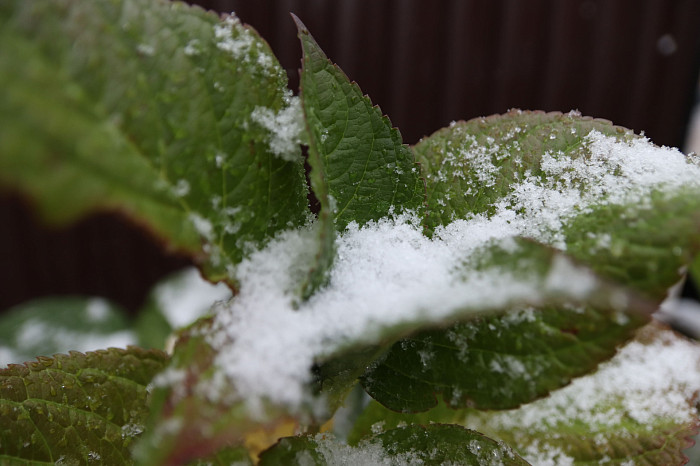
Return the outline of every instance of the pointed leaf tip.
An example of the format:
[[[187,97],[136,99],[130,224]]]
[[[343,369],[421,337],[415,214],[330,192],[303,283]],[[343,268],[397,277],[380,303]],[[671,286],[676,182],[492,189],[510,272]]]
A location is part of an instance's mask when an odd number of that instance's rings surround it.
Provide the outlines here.
[[[341,69],[328,58],[311,34],[299,35],[303,51],[303,65],[300,83],[300,94],[309,132],[310,165],[320,172],[328,185],[328,192],[335,201],[333,212],[336,229],[342,231],[350,222],[356,222],[360,225],[388,216],[392,216],[395,210],[419,212],[424,204],[424,185],[419,179],[419,169],[414,163],[414,156],[410,149],[404,145],[399,131],[393,128],[388,118],[381,111]],[[302,22],[297,21],[301,33],[305,28]]]
[[[298,30],[298,35],[305,34],[309,35],[309,31],[308,29],[305,25],[300,19],[300,18],[293,13],[289,12],[296,25]]]

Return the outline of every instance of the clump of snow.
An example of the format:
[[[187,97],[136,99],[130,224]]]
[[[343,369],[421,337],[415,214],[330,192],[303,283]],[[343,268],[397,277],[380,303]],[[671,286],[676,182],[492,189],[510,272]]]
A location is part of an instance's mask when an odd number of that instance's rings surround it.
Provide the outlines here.
[[[316,445],[315,452],[321,455],[324,464],[331,466],[348,466],[352,465],[375,466],[421,466],[426,464],[426,452],[410,452],[394,454],[387,452],[381,442],[364,441],[356,446],[350,446],[339,441],[329,434],[318,434],[313,438]],[[316,464],[311,453],[304,449],[296,453],[295,464]]]
[[[186,45],[184,49],[184,51],[185,55],[190,56],[195,56],[200,54],[201,52],[200,47],[201,47],[200,43],[198,39],[191,39]]]
[[[385,466],[412,465],[423,465],[426,463],[417,455],[409,453],[404,453],[396,455],[391,455],[387,453],[380,442],[363,442],[356,447],[352,447],[337,441],[327,434],[319,434],[314,438],[317,445],[316,451],[321,454],[324,464],[336,466],[347,465]],[[305,464],[302,457],[305,452],[303,451],[298,454],[298,464]]]
[[[197,213],[189,213],[189,219],[196,230],[202,237],[209,241],[213,240],[214,236],[214,229],[212,223],[207,219]]]
[[[653,429],[656,423],[692,424],[697,413],[693,401],[700,391],[700,345],[681,338],[667,330],[656,330],[656,334],[650,343],[635,341],[628,344],[611,360],[601,365],[596,373],[575,380],[571,385],[551,393],[549,397],[514,410],[478,415],[467,419],[467,426],[474,429],[491,432],[507,431],[516,433],[515,437],[527,439],[518,447],[525,452],[525,458],[535,464],[566,464],[562,441],[559,437],[560,425],[585,425],[592,436],[599,432],[603,442],[609,432],[630,436]],[[626,424],[630,419],[638,424],[634,431],[628,431]],[[527,434],[519,437],[518,432]]]
[[[220,245],[215,241],[217,232],[212,221],[196,212],[190,212],[188,218],[192,225],[203,240],[202,250],[209,256],[209,261],[215,266],[220,265],[223,259],[223,254]]]
[[[129,424],[124,424],[121,428],[121,435],[122,439],[129,439],[138,437],[142,432],[143,434],[144,426],[140,424],[131,423],[127,423]]]
[[[230,53],[237,62],[248,64],[256,64],[263,70],[267,72],[275,72],[275,61],[270,52],[263,47],[261,40],[257,39],[253,31],[249,28],[243,25],[234,13],[231,13],[220,23],[214,26],[214,38],[218,49]]]
[[[229,52],[238,60],[248,60],[247,55],[254,46],[255,40],[252,34],[248,29],[244,28],[239,19],[232,13],[226,17],[224,21],[214,26],[214,34],[217,41],[217,47],[222,50]]]
[[[215,285],[203,279],[200,273],[196,268],[192,267],[182,271],[170,279],[158,285],[153,291],[155,299],[163,315],[173,328],[179,328],[190,324],[207,313],[215,302],[230,299],[231,291],[225,284],[221,283]]]
[[[87,319],[92,322],[101,322],[108,318],[110,314],[110,308],[109,304],[105,299],[101,298],[91,298],[87,303],[85,311]]]
[[[147,56],[152,56],[155,54],[155,50],[153,46],[148,44],[144,44],[142,43],[137,45],[137,51],[141,54]]]
[[[530,464],[537,466],[574,466],[574,459],[568,455],[561,449],[550,445],[542,445],[537,440],[527,445],[524,449],[523,456]]]
[[[553,291],[558,291],[572,295],[582,299],[594,292],[595,288],[598,283],[593,273],[575,265],[569,260],[563,256],[555,256],[551,269],[548,274],[546,284],[547,288]],[[578,279],[572,282],[570,278],[575,275]]]
[[[285,100],[286,105],[278,112],[266,107],[257,106],[251,114],[251,119],[263,127],[269,132],[268,143],[271,151],[281,159],[293,162],[301,161],[302,157],[299,146],[301,142],[301,137],[305,129],[302,107],[299,97],[293,96],[288,96]]]
[[[188,181],[184,179],[179,179],[175,185],[172,190],[174,195],[177,197],[183,197],[190,193],[190,185]]]
[[[219,368],[219,382],[211,384],[212,397],[239,393],[255,412],[266,398],[295,408],[308,401],[306,385],[310,380],[309,369],[316,357],[351,343],[374,341],[384,328],[401,322],[441,321],[457,310],[471,309],[483,312],[508,306],[512,302],[537,304],[547,290],[547,277],[534,274],[516,276],[506,267],[488,267],[464,276],[464,252],[469,251],[466,238],[472,238],[471,250],[489,242],[479,243],[480,225],[474,233],[466,223],[460,233],[455,230],[451,236],[429,238],[425,236],[417,218],[408,214],[358,227],[351,223],[337,240],[337,255],[328,286],[296,309],[291,305],[316,251],[316,234],[312,227],[283,232],[263,249],[252,254],[238,266],[236,278],[240,284],[240,294],[216,312],[215,329],[208,341],[219,350],[214,364]],[[588,280],[587,272],[570,267],[568,280]],[[519,247],[505,240],[504,247],[511,250]]]
[[[225,152],[220,151],[215,154],[215,161],[217,168],[222,168],[229,157],[228,156]]]
[[[379,439],[364,440],[355,446],[350,446],[340,441],[329,434],[317,434],[313,439],[315,453],[320,454],[324,464],[331,466],[349,466],[353,465],[372,466],[423,466],[427,464],[436,464],[445,454],[437,448],[430,450],[416,450],[412,449],[398,453],[392,452],[399,446],[391,444],[386,445]],[[472,460],[479,464],[491,466],[501,466],[510,462],[514,459],[514,455],[508,446],[501,444],[500,449],[484,448],[478,440],[472,440],[464,446],[473,456]],[[295,464],[316,464],[310,452],[305,450],[301,450],[296,453]],[[462,464],[442,461],[442,465]],[[407,438],[406,443],[411,442]]]

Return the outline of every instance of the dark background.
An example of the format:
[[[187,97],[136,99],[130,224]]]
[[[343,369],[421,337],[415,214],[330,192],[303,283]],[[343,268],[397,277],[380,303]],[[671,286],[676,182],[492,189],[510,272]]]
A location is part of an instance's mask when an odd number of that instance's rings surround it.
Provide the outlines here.
[[[297,89],[301,53],[290,11],[298,15],[327,53],[382,109],[401,130],[405,142],[412,144],[452,121],[503,112],[511,108],[569,111],[576,108],[585,115],[603,118],[644,133],[657,144],[679,146],[683,144],[697,87],[700,62],[700,0],[285,0],[205,0],[193,2],[220,12],[235,11],[242,21],[252,25],[268,41],[290,77],[290,88]],[[0,311],[30,298],[54,294],[85,294],[105,296],[135,312],[151,285],[166,273],[189,264],[186,258],[170,255],[153,239],[115,216],[105,214],[89,218],[68,229],[49,230],[37,223],[29,207],[18,197],[6,193],[0,195]]]

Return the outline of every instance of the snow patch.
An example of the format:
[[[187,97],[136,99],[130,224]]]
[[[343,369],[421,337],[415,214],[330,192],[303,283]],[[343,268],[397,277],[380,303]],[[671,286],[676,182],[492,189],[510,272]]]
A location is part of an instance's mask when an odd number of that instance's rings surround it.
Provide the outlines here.
[[[372,342],[385,327],[408,321],[441,321],[458,309],[472,309],[481,312],[502,308],[512,302],[539,302],[546,277],[514,276],[508,268],[494,267],[464,275],[464,252],[486,244],[474,241],[481,233],[480,226],[474,235],[470,224],[464,223],[461,231],[453,229],[452,234],[430,239],[424,235],[418,219],[410,215],[402,215],[359,227],[353,223],[337,239],[337,255],[328,286],[295,309],[292,303],[316,252],[316,233],[313,227],[283,232],[263,249],[253,253],[237,267],[237,280],[240,285],[240,294],[216,311],[214,330],[208,338],[211,345],[219,350],[215,362],[219,372],[219,381],[208,388],[211,397],[226,396],[232,384],[254,413],[268,399],[294,408],[312,402],[308,397],[309,369],[317,356],[327,354],[349,343]],[[575,281],[580,277],[570,270],[566,277]],[[505,248],[517,248],[517,244],[506,241]]]
[[[266,50],[261,41],[256,37],[254,32],[250,28],[243,25],[234,13],[230,13],[222,22],[214,26],[214,37],[217,48],[230,54],[234,58],[236,62],[247,64],[255,64],[263,71],[269,73],[277,73],[276,66],[276,62],[269,50]]]
[[[215,302],[231,298],[231,291],[225,284],[221,283],[215,285],[203,279],[200,273],[196,268],[192,267],[181,272],[171,279],[157,286],[154,290],[155,299],[162,313],[172,328],[176,329],[190,324],[207,313]]]
[[[600,433],[600,441],[605,443],[608,433],[612,430],[622,435],[635,436],[634,432],[627,431],[626,423],[631,420],[637,423],[639,430],[653,429],[655,422],[679,424],[694,423],[696,411],[692,401],[700,389],[700,346],[696,343],[681,338],[667,330],[658,330],[650,343],[634,341],[628,344],[611,360],[601,365],[595,373],[576,379],[568,386],[553,392],[546,398],[526,405],[518,409],[467,418],[466,426],[473,429],[490,432],[508,431],[518,438],[518,432],[527,432],[524,438],[542,437],[541,441],[536,440],[518,447],[525,452],[524,458],[534,464],[567,464],[567,456],[561,449],[560,440],[550,434],[557,432],[559,426],[581,423],[593,434]]]
[[[286,100],[286,105],[278,112],[266,107],[257,106],[251,114],[251,119],[260,125],[268,131],[268,143],[271,151],[280,158],[292,162],[297,162],[303,160],[299,146],[301,143],[301,137],[305,128],[300,98],[288,96]]]
[[[109,304],[105,299],[101,298],[93,298],[88,301],[85,311],[87,319],[92,322],[101,322],[108,318],[110,312],[110,308]]]

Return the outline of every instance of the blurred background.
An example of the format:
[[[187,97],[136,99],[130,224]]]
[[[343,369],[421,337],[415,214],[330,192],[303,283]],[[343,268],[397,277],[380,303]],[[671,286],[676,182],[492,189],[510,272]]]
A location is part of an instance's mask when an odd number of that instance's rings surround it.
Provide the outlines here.
[[[573,109],[645,133],[654,143],[698,151],[700,130],[692,131],[691,118],[697,100],[700,63],[700,0],[392,0],[203,0],[192,3],[220,12],[235,12],[242,21],[253,26],[270,44],[289,76],[291,89],[297,90],[301,53],[290,11],[300,17],[332,60],[378,104],[403,134],[404,142],[411,144],[456,120],[504,112],[511,108],[569,111]],[[103,296],[133,312],[141,306],[149,289],[161,277],[190,263],[186,258],[173,255],[147,235],[113,215],[98,215],[64,230],[48,230],[37,223],[30,209],[19,197],[0,192],[0,284],[0,311],[37,296],[78,294]]]

